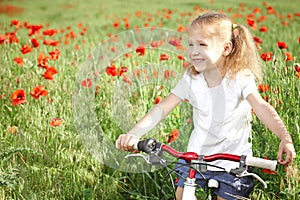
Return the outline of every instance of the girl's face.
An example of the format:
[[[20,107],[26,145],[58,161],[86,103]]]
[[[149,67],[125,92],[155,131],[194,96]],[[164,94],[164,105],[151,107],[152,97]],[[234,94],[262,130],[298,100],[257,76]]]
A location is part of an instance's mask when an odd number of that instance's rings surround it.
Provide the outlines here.
[[[204,37],[202,33],[195,28],[191,27],[189,31],[189,47],[188,52],[189,54],[189,58],[191,62],[194,66],[195,67],[196,71],[201,72],[218,67],[222,67],[223,57],[222,55],[224,51],[224,44],[217,40],[212,38]]]

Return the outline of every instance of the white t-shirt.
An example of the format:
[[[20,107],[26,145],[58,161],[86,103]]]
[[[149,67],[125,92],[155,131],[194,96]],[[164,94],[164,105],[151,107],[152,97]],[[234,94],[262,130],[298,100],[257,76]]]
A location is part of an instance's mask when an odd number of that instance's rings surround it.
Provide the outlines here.
[[[196,76],[192,77],[185,73],[182,78],[171,92],[177,96],[181,100],[188,100],[193,108],[193,121],[194,127],[189,140],[187,151],[195,152],[201,155],[209,155],[217,153],[227,153],[239,155],[252,155],[251,120],[252,120],[251,111],[251,107],[247,101],[246,98],[249,94],[257,92],[257,86],[256,86],[253,74],[248,70],[244,70],[243,72],[239,72],[234,79],[229,79],[226,75],[223,79],[220,85],[209,89],[202,73]],[[226,168],[226,169],[239,167],[239,163],[229,161],[220,160],[210,163]],[[209,167],[208,170],[217,170],[219,169]]]

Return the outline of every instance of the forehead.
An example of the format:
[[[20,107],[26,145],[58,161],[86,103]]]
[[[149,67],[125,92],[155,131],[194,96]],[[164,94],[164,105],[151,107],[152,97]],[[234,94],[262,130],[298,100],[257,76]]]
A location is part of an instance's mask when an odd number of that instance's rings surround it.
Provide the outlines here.
[[[201,29],[193,28],[195,27],[190,27],[188,30],[187,35],[188,33],[189,41],[197,42],[200,41],[208,41],[211,39],[205,34],[205,30]]]

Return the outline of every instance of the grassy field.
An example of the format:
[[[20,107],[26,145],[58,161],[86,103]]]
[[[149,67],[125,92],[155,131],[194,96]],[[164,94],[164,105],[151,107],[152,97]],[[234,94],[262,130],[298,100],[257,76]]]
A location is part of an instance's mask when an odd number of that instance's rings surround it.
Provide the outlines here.
[[[192,16],[196,16],[202,9],[223,10],[237,23],[248,25],[256,39],[265,75],[263,82],[259,86],[260,93],[268,102],[274,106],[286,125],[293,138],[297,154],[293,169],[286,172],[280,165],[275,175],[258,169],[254,170],[268,183],[268,189],[257,183],[250,199],[300,199],[299,179],[300,145],[299,111],[300,69],[299,59],[300,53],[300,5],[290,0],[282,2],[278,0],[265,3],[258,1],[171,1],[123,1],[119,0],[105,1],[88,0],[78,1],[0,0],[0,163],[0,199],[159,199],[161,181],[167,172],[161,169],[145,173],[137,173],[140,166],[148,168],[140,161],[129,162],[123,159],[126,154],[115,149],[114,142],[118,135],[129,130],[134,123],[162,97],[166,96],[183,72],[186,59],[186,52],[174,47],[177,38]],[[192,125],[186,122],[190,119],[190,107],[183,103],[180,107],[173,111],[167,119],[149,134],[166,143],[176,128],[181,132],[181,139],[185,142]],[[253,114],[253,151],[255,156],[276,159],[279,141]],[[130,34],[129,30],[146,30],[145,34],[136,35],[137,40],[129,42]],[[172,188],[167,183],[162,190],[165,199],[172,199]],[[161,42],[160,37],[168,28],[173,46],[169,40]],[[159,28],[152,32],[142,28],[152,26]],[[154,33],[158,34],[151,38],[146,34]]]

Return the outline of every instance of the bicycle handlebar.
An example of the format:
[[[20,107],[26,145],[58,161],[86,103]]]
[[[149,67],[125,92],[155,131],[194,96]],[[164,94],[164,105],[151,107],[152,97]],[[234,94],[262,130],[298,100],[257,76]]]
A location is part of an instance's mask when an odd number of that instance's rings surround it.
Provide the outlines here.
[[[243,162],[244,157],[245,158],[244,165],[249,166],[267,169],[274,171],[276,170],[277,162],[276,160],[268,160],[256,157],[248,156],[242,156],[230,154],[222,153],[204,156],[205,155],[198,155],[197,153],[193,152],[179,152],[174,149],[171,147],[163,143],[161,143],[157,140],[152,138],[150,139],[142,140],[137,143],[137,150],[139,150],[148,154],[150,154],[154,152],[159,152],[164,151],[177,158],[183,159],[184,160],[188,163],[189,163],[193,160],[202,160],[207,162],[211,162],[219,159],[232,161],[239,162]]]

